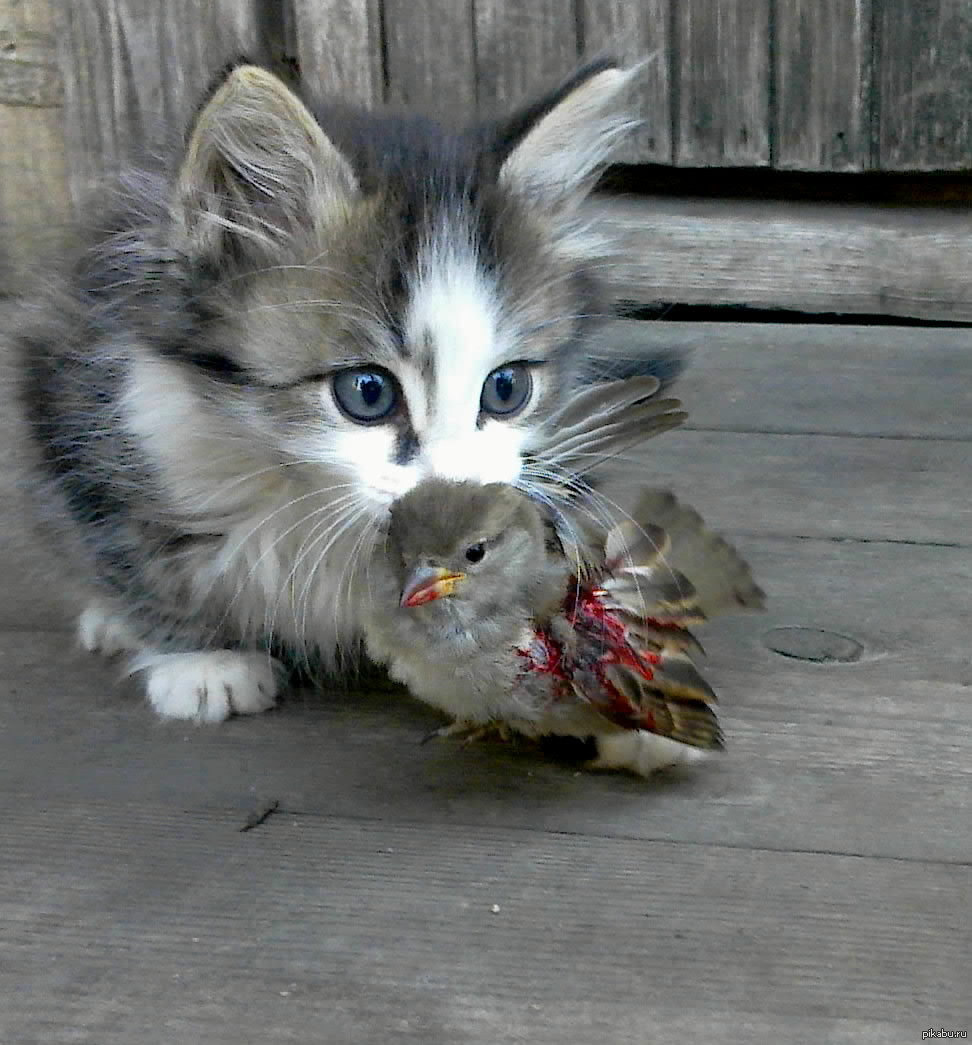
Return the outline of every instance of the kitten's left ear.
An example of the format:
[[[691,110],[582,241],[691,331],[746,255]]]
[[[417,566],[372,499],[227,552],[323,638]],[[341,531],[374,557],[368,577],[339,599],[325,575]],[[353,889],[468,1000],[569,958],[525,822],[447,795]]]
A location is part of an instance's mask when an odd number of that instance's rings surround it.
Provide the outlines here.
[[[577,204],[589,193],[598,176],[625,135],[641,122],[631,112],[630,90],[641,69],[640,64],[624,70],[610,60],[601,60],[583,68],[550,95],[521,112],[508,121],[501,135],[501,147],[506,153],[500,169],[500,181],[519,193],[552,210],[568,209]]]
[[[242,64],[230,70],[198,114],[191,130],[176,187],[176,211],[194,249],[203,253],[246,252],[272,246],[300,229],[320,227],[357,193],[356,179],[347,160],[330,140],[302,101],[275,75],[257,66]]]

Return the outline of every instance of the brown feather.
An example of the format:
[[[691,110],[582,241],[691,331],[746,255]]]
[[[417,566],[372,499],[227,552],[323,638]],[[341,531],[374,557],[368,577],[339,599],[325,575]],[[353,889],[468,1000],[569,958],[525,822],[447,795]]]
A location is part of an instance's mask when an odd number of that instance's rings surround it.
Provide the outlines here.
[[[552,415],[545,424],[546,440],[559,465],[582,475],[604,460],[683,423],[687,416],[681,409],[681,401],[671,398],[655,398],[660,386],[658,379],[650,375],[596,384],[577,392],[563,408]]]
[[[625,565],[653,568],[659,559],[664,557],[670,549],[671,543],[668,532],[661,526],[646,520],[640,525],[632,520],[624,520],[612,529],[607,535],[604,552],[605,559],[604,568],[611,573]]]
[[[577,431],[586,430],[608,419],[617,411],[628,405],[649,399],[657,393],[660,387],[659,380],[651,375],[624,380],[605,382],[589,385],[573,395],[567,404],[555,413],[550,419],[549,425],[559,434],[572,435]]]
[[[622,570],[602,584],[605,606],[619,610],[638,619],[651,618],[672,619],[676,618],[697,623],[705,619],[699,608],[697,594],[693,583],[680,572],[667,569],[663,571],[652,570],[648,571]]]
[[[628,703],[630,709],[627,714],[612,707],[601,712],[607,717],[628,728],[640,728],[698,748],[723,749],[724,737],[714,710],[706,700],[664,692],[624,665],[616,664],[605,668],[605,675],[609,683]]]
[[[707,528],[698,512],[678,501],[670,491],[646,490],[639,499],[632,516],[640,523],[650,522],[653,535],[660,526],[668,534],[670,545],[665,557],[668,569],[688,577],[695,591],[697,609],[707,618],[726,610],[744,608],[759,610],[765,608],[765,594],[755,582],[749,566],[730,543]],[[614,545],[628,538],[631,524],[621,523],[615,530]]]

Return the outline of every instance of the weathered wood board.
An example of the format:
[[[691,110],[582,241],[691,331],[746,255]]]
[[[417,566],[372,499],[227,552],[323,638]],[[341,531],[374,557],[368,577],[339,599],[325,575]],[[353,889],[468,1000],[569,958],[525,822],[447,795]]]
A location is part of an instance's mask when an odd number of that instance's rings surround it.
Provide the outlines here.
[[[782,201],[598,197],[589,208],[617,245],[617,263],[609,270],[616,299],[632,302],[741,305],[808,312],[900,316],[961,323],[972,323],[972,284],[966,274],[972,270],[972,213],[966,205],[905,209],[889,205],[803,203]]]
[[[3,0],[0,4],[0,136],[7,144],[0,162],[0,224],[10,280],[48,247],[63,244],[71,211],[101,177],[146,151],[169,156],[210,77],[230,58],[245,54],[298,75],[311,94],[337,94],[368,105],[391,101],[460,120],[506,108],[566,75],[582,57],[607,51],[628,59],[649,55],[636,96],[643,124],[618,156],[622,161],[691,167],[762,166],[804,171],[972,171],[972,15],[965,0],[760,0],[748,4],[732,0],[538,0],[527,5],[498,0],[454,4],[441,0],[184,0],[83,0]]]
[[[516,0],[476,0],[473,6],[474,14],[477,94],[480,110],[489,115],[522,101],[527,93],[554,84],[576,64],[578,55],[577,27],[573,16],[567,17],[569,7],[560,0],[532,0],[528,5]]]
[[[471,6],[465,18],[452,0],[430,0],[417,4],[412,0],[384,0],[385,63],[389,102],[402,108],[411,107],[430,114],[459,121],[478,111],[477,85],[474,73],[476,56],[473,15]]]
[[[972,170],[972,6],[965,0],[884,0],[875,4],[879,45],[877,92],[879,167],[886,170]]]
[[[675,143],[675,160],[679,166],[765,166],[771,163],[770,124],[769,0],[730,2],[706,0],[678,0],[675,6],[677,69],[678,126]]]
[[[0,293],[26,284],[31,266],[48,250],[56,248],[64,236],[71,216],[62,116],[63,81],[57,58],[56,4],[49,0],[0,0],[0,209]]]
[[[775,124],[771,130],[773,167],[789,170],[820,171],[860,171],[872,168],[872,69],[871,0],[787,0],[774,6],[774,30]]]
[[[600,334],[598,352],[624,366],[624,360],[642,358],[646,351],[675,352],[688,362],[675,388],[691,414],[685,428],[746,432],[808,434],[972,441],[972,329],[806,325],[800,324],[639,321],[629,320],[607,323]]]
[[[382,57],[381,11],[378,0],[293,0],[294,21],[301,81],[310,92],[319,96],[338,94],[349,101],[367,106],[380,105],[384,100],[384,75]]]
[[[424,1045],[512,1042],[637,1045],[672,1036],[708,1036],[727,1045],[818,1042],[888,1045],[932,1024],[964,1028],[969,1016],[965,959],[970,923],[968,868],[851,858],[824,853],[796,854],[585,837],[474,824],[439,827],[434,833],[404,822],[281,815],[245,835],[223,810],[196,811],[155,805],[128,806],[21,800],[6,817],[13,841],[0,857],[7,865],[0,915],[8,930],[0,983],[8,1003],[0,1017],[7,1039],[65,1045],[88,1037],[101,1045],[214,1043],[415,1042]],[[44,863],[25,874],[23,859],[43,855]]]
[[[0,160],[0,228],[10,290],[27,265],[68,241],[70,219],[101,177],[145,153],[175,157],[186,122],[215,71],[232,56],[248,55],[295,76],[312,95],[342,95],[359,103],[415,106],[451,120],[496,114],[565,76],[582,57],[612,51],[625,59],[649,55],[636,96],[643,123],[618,156],[622,161],[692,167],[756,166],[798,171],[972,171],[972,18],[964,1],[784,0],[742,4],[732,0],[669,0],[511,3],[507,0],[483,0],[457,5],[440,0],[272,0],[171,0],[96,0],[60,5],[48,0],[3,0],[0,11],[0,137],[11,143]],[[678,284],[660,300],[708,304],[724,303],[967,321],[972,310],[954,299],[968,265],[967,211],[887,210],[887,235],[873,235],[872,210],[763,211],[753,227],[731,202],[713,221],[657,237],[646,212],[632,222],[635,245],[647,227],[651,253]],[[793,226],[780,252],[776,228],[782,221]],[[938,220],[943,227],[930,245],[920,237]],[[763,260],[774,286],[761,282]]]
[[[602,0],[579,0],[578,22],[582,52],[588,58],[607,53],[620,56],[629,61],[641,61],[645,63],[639,79],[639,86],[635,96],[642,125],[636,129],[617,157],[620,162],[672,164],[673,158],[672,72],[674,63],[672,33],[671,0],[641,0],[637,3],[609,2]]]
[[[203,4],[195,0],[93,0],[65,5],[62,42],[65,77],[65,128],[74,203],[80,207],[99,178],[148,153],[168,157],[181,140],[184,128],[216,70],[240,54],[263,58],[256,0],[216,0]]]

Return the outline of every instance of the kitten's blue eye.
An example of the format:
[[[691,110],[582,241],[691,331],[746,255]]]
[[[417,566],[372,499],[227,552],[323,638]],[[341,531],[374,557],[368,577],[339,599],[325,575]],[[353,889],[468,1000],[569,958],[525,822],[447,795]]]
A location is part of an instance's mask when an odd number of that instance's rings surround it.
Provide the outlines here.
[[[522,363],[512,363],[498,368],[490,373],[484,383],[481,395],[481,410],[485,413],[497,416],[508,416],[520,410],[528,401],[531,395],[533,383],[529,367]]]
[[[332,378],[332,385],[335,398],[341,410],[354,421],[361,423],[370,423],[385,419],[395,411],[399,401],[399,390],[396,381],[388,372],[375,368],[339,370]]]

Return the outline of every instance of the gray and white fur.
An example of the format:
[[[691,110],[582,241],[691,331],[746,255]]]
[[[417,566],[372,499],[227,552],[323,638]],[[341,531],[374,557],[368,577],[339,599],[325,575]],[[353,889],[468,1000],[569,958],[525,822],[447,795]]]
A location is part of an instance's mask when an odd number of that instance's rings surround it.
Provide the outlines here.
[[[578,475],[557,462],[557,433],[543,424],[580,389],[607,376],[587,346],[591,324],[605,312],[598,291],[596,241],[577,209],[628,126],[627,96],[634,73],[603,60],[582,70],[557,90],[506,120],[455,132],[418,118],[356,112],[336,103],[311,107],[270,73],[249,64],[227,70],[200,107],[174,170],[135,171],[123,178],[115,208],[44,299],[24,308],[14,332],[26,475],[61,581],[84,599],[78,628],[86,648],[124,656],[131,671],[143,673],[150,704],[164,717],[213,721],[272,706],[281,680],[280,663],[292,656],[332,669],[357,650],[368,559],[390,504],[426,477],[544,486],[543,498],[556,500],[558,482],[575,489]]]

